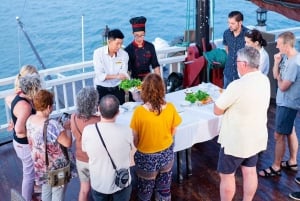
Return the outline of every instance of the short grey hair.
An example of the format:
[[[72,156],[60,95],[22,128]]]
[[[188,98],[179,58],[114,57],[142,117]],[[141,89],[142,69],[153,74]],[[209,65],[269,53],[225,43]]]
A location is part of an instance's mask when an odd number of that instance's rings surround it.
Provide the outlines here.
[[[115,116],[119,111],[119,107],[120,103],[117,97],[113,95],[109,94],[101,98],[99,106],[100,110],[100,112],[101,116],[107,119],[111,119],[115,117]]]
[[[252,47],[248,46],[245,47],[240,49],[239,49],[237,53],[237,59],[238,61],[242,61],[247,62],[248,66],[252,67],[253,68],[258,68],[260,63],[260,54],[258,50]]]
[[[76,100],[77,102],[77,111],[79,116],[85,118],[89,119],[92,115],[96,113],[97,109],[97,105],[98,103],[99,97],[98,93],[96,89],[92,87],[84,87],[86,88],[82,88],[77,94]]]
[[[34,99],[33,98],[38,91],[42,88],[41,83],[40,77],[39,75],[35,73],[36,74],[28,74],[23,77],[20,77],[19,82],[19,86],[22,92],[27,95],[30,99]]]

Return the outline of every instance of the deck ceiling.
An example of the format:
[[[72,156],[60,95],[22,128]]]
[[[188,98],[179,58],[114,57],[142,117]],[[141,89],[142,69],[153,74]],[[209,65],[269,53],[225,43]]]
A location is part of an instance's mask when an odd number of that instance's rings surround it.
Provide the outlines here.
[[[300,0],[251,0],[251,2],[252,2],[258,6],[266,9],[272,11],[279,13],[287,17],[288,18],[298,21],[300,21]]]

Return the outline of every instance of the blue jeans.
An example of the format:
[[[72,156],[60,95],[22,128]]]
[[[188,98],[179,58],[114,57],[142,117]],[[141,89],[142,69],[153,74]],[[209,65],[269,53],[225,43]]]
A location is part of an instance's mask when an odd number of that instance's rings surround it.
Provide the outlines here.
[[[63,201],[64,199],[65,192],[66,188],[67,185],[60,186],[56,187],[51,187],[51,186],[47,184],[43,184],[42,187],[42,196],[41,194],[42,201]]]
[[[98,192],[93,189],[92,190],[92,195],[94,200],[97,201],[110,201],[112,197],[112,200],[115,201],[129,201],[131,196],[132,187],[131,183],[129,186],[123,189],[112,194],[105,194]]]
[[[16,153],[18,157],[22,162],[23,171],[22,188],[22,195],[25,199],[27,201],[31,201],[34,189],[34,176],[35,178],[34,171],[34,164],[31,156],[31,152],[30,148],[28,144],[21,144],[13,140],[13,145]]]

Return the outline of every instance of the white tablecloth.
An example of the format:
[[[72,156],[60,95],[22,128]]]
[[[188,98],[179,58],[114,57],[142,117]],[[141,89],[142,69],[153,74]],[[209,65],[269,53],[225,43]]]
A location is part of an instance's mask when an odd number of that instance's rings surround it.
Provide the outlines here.
[[[184,105],[185,94],[184,92],[186,89],[166,94],[166,101],[174,104],[182,118],[182,122],[178,128],[175,137],[174,151],[179,151],[191,148],[194,144],[207,141],[212,139],[218,135],[221,121],[221,117],[213,115],[213,103],[205,105],[200,106],[196,104],[192,104],[188,106]],[[206,83],[195,87],[189,88],[194,92],[200,89],[210,94],[213,99],[217,98],[220,92],[218,87],[210,83]],[[121,113],[117,118],[117,122],[120,123],[129,125],[131,120],[132,112],[134,111],[130,110]],[[137,103],[131,103],[134,104],[139,104]]]

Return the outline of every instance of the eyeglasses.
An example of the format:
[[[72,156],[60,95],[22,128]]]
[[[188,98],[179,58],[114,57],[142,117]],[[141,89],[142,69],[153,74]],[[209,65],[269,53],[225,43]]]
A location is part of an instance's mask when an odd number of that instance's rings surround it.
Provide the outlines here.
[[[136,35],[138,34],[134,35],[134,38],[144,38],[146,36],[144,35]]]

